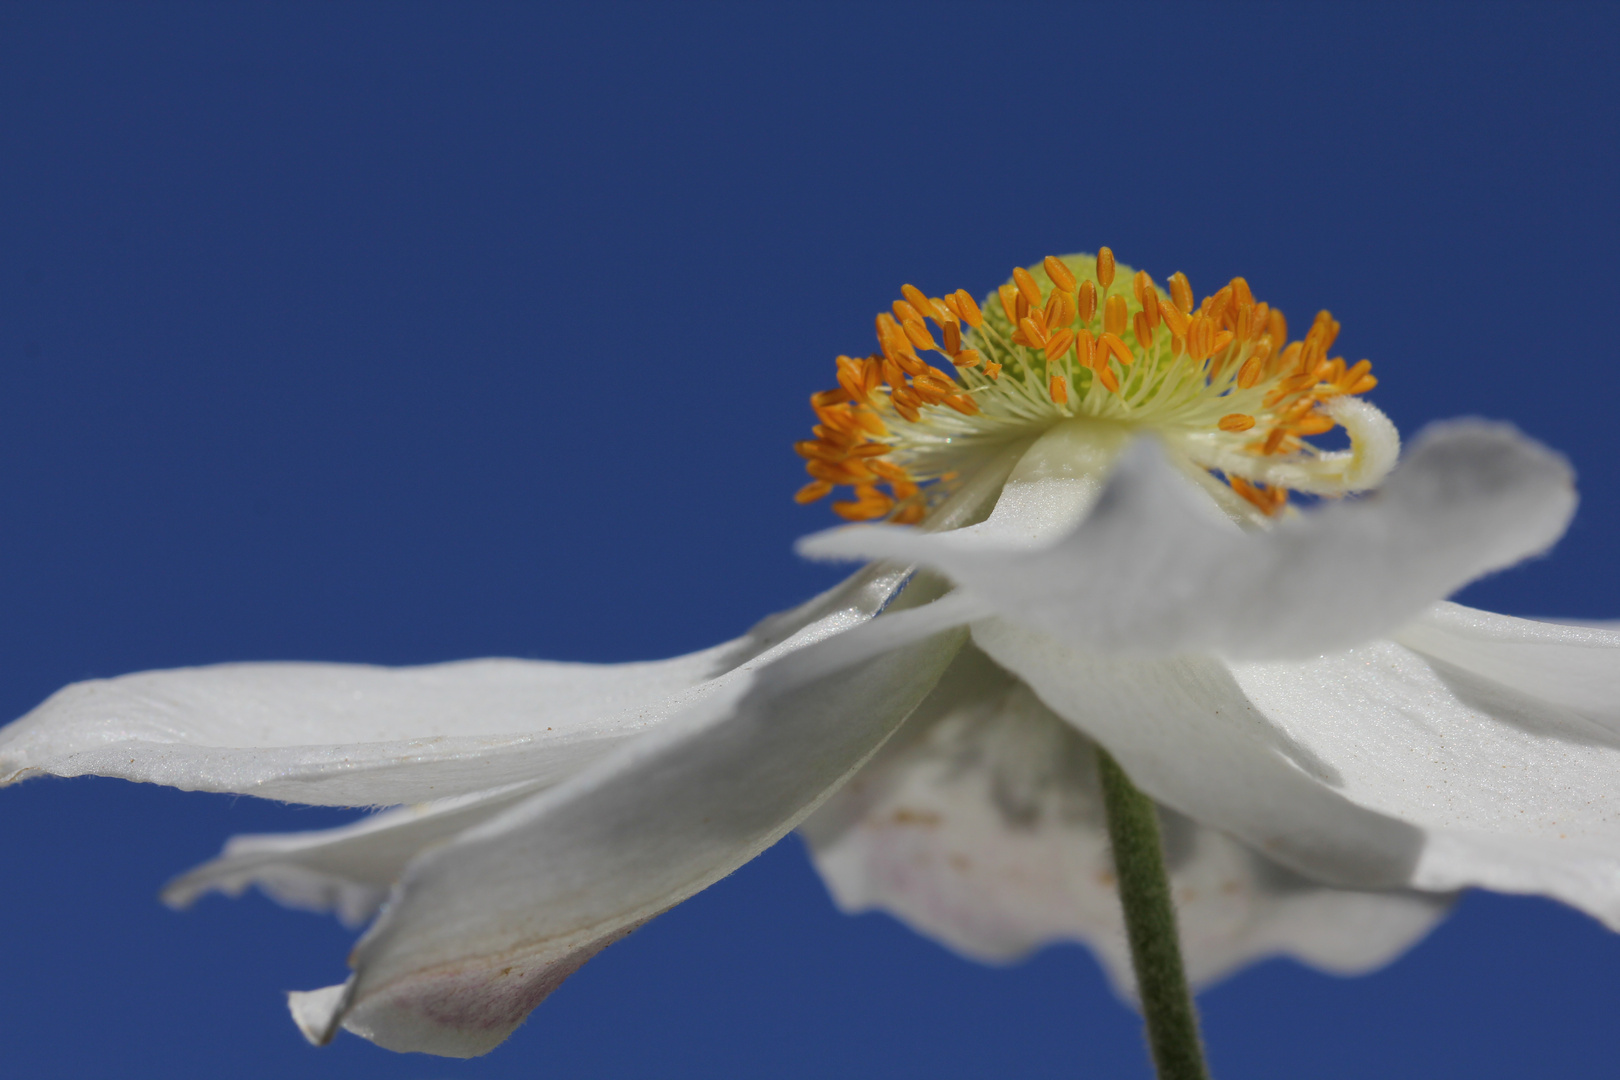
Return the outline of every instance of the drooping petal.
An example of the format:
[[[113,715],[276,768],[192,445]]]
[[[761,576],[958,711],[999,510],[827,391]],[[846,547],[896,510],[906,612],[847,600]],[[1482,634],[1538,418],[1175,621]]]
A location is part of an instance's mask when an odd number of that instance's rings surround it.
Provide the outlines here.
[[[382,811],[343,827],[282,834],[256,834],[233,837],[217,858],[178,877],[165,887],[162,898],[173,907],[187,907],[201,894],[215,890],[235,897],[252,885],[286,906],[317,912],[335,912],[346,925],[357,926],[372,917],[411,860],[425,849],[486,821],[547,785],[542,782],[528,782],[434,802]]]
[[[958,656],[936,689],[880,754],[801,826],[824,880],[843,911],[888,910],[920,931],[975,959],[1009,961],[1047,943],[1084,941],[1099,955],[1123,996],[1134,987],[1091,742],[1051,713],[1025,688],[969,645]],[[1161,810],[1185,960],[1194,983],[1208,983],[1254,960],[1283,953],[1341,974],[1367,970],[1388,962],[1425,933],[1448,907],[1449,897],[1408,891],[1358,892],[1318,886],[1223,835],[1169,810]]]
[[[1271,725],[1324,764],[1336,788],[1357,804],[1409,823],[1426,835],[1409,880],[1418,887],[1444,889],[1475,885],[1502,891],[1554,895],[1620,930],[1620,735],[1612,725],[1558,698],[1580,697],[1598,688],[1600,674],[1620,690],[1620,634],[1548,626],[1543,633],[1523,632],[1520,643],[1497,643],[1510,660],[1542,659],[1550,672],[1577,671],[1589,676],[1584,686],[1556,687],[1552,699],[1534,692],[1553,681],[1528,675],[1523,664],[1503,663],[1500,678],[1389,642],[1374,642],[1303,665],[1259,664],[1234,666],[1234,678]],[[1434,620],[1441,625],[1460,616],[1451,611]],[[1555,644],[1564,631],[1584,637]],[[1435,644],[1441,635],[1428,634],[1425,644]]]
[[[409,866],[382,914],[352,954],[357,973],[346,991],[294,1002],[302,1026],[324,1039],[339,1023],[392,1049],[471,1057],[497,1045],[559,980],[600,947],[735,869],[786,833],[870,756],[928,692],[966,635],[956,629],[896,647],[882,625],[924,612],[899,611],[751,670],[673,720],[572,778],[423,854]],[[928,599],[925,588],[914,583],[902,602]]]
[[[1600,716],[1534,692],[1539,682],[1522,667],[1504,663],[1501,679],[1390,641],[1375,641],[1310,660],[1232,664],[1201,658],[1146,660],[1107,658],[992,618],[974,625],[975,640],[999,663],[1018,673],[1052,709],[1108,747],[1153,798],[1233,835],[1313,879],[1353,886],[1452,890],[1468,886],[1554,896],[1620,929],[1620,735]],[[1556,691],[1565,698],[1620,684],[1620,637],[1602,631],[1548,626],[1510,630],[1519,642],[1497,643],[1511,660],[1539,656],[1553,670],[1584,672],[1588,682]],[[1429,623],[1425,645],[1457,642],[1433,628],[1455,622],[1492,622],[1443,608]]]
[[[1244,533],[1225,521],[1149,439],[1131,446],[1090,515],[1058,543],[1034,550],[997,542],[968,530],[935,535],[893,526],[855,526],[809,537],[799,547],[813,557],[879,557],[911,560],[941,570],[994,612],[1087,649],[1126,655],[1168,655],[1212,651],[1234,658],[1297,658],[1353,644],[1393,629],[1466,582],[1544,550],[1563,533],[1575,505],[1571,474],[1563,459],[1505,426],[1462,422],[1431,427],[1381,490],[1365,498],[1331,505],[1258,533]]]
[[[1006,620],[991,617],[973,625],[973,639],[995,662],[1020,677],[1054,712],[1108,749],[1140,788],[1161,804],[1229,833],[1316,880],[1352,888],[1387,888],[1408,886],[1425,838],[1417,828],[1359,806],[1332,786],[1332,772],[1251,704],[1227,664],[1211,657],[1140,658],[1111,656],[1078,648]]]

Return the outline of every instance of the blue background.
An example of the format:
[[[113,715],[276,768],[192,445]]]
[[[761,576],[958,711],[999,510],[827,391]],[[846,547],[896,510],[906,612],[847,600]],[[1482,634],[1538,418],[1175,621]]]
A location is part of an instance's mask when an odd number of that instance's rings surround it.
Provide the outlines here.
[[[1507,418],[1571,456],[1582,476],[1582,514],[1552,557],[1473,587],[1464,600],[1519,614],[1620,617],[1617,355],[1617,9],[1612,6],[803,6],[119,5],[0,8],[0,713],[18,716],[64,682],[146,668],[276,657],[408,664],[489,654],[611,660],[674,654],[716,642],[832,580],[834,571],[797,562],[789,544],[832,518],[788,499],[804,478],[789,446],[811,423],[805,395],[831,383],[833,354],[871,348],[871,319],[906,282],[985,293],[1017,263],[1103,244],[1159,277],[1184,269],[1201,296],[1238,273],[1302,327],[1324,305],[1342,320],[1345,356],[1375,360],[1379,402],[1406,431],[1459,413]],[[351,933],[253,897],[172,914],[154,899],[165,878],[211,855],[230,832],[326,825],[353,816],[106,781],[47,781],[0,792],[0,1059],[10,1075],[314,1077],[1145,1077],[1136,1019],[1110,997],[1088,955],[1063,947],[1008,970],[974,967],[880,916],[839,917],[792,840],[603,954],[493,1055],[467,1064],[386,1053],[348,1035],[326,1050],[306,1048],[285,1013],[281,992],[339,981]],[[1272,961],[1203,996],[1213,1065],[1226,1078],[1611,1076],[1620,1050],[1620,938],[1545,900],[1473,895],[1434,937],[1380,975],[1344,981]]]

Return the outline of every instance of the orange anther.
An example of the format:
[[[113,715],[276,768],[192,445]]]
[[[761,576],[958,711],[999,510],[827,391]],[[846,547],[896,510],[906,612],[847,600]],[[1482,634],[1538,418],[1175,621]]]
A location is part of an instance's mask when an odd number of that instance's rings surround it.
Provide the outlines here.
[[[1236,381],[1237,385],[1240,389],[1248,389],[1254,386],[1259,380],[1263,366],[1263,359],[1257,355],[1246,359],[1239,370]]]
[[[944,352],[953,355],[960,351],[962,338],[959,326],[955,320],[943,324]]]
[[[975,415],[980,411],[976,401],[970,395],[959,393],[954,393],[946,396],[943,400],[943,404],[965,415]]]
[[[1267,314],[1267,331],[1275,343],[1284,343],[1287,339],[1287,321],[1280,310],[1273,308]]]
[[[909,474],[901,467],[891,462],[878,459],[871,459],[866,462],[867,467],[875,474],[884,479],[892,481],[899,480],[904,481],[909,480]]]
[[[1013,272],[1013,277],[1017,290],[1025,299],[1031,307],[1038,307],[1042,302],[1041,290],[1031,274],[1022,267],[1016,267]]]
[[[1359,361],[1344,373],[1338,381],[1343,388],[1353,385],[1363,376],[1370,373],[1372,365],[1369,360],[1364,359]]]
[[[1378,381],[1374,376],[1368,374],[1361,377],[1344,392],[1350,395],[1358,395],[1368,392],[1376,386]]]
[[[1224,330],[1215,335],[1211,349],[1212,354],[1220,352],[1232,343],[1235,338],[1232,332]]]
[[[1105,332],[1117,335],[1124,333],[1127,325],[1128,305],[1126,299],[1121,295],[1108,296],[1105,308],[1104,321],[1104,328]]]
[[[959,290],[953,294],[962,321],[967,323],[971,327],[977,328],[982,324],[983,316],[981,311],[973,297],[964,290]]]
[[[928,298],[921,290],[910,284],[903,284],[901,288],[902,294],[912,307],[921,314],[932,314],[934,309]]]
[[[867,500],[835,502],[830,505],[835,513],[849,521],[866,521],[882,517],[892,508],[893,502],[886,496],[882,496],[882,501]]]
[[[1283,422],[1292,423],[1303,417],[1314,409],[1316,402],[1310,396],[1295,402],[1283,411],[1280,418]]]
[[[796,502],[802,505],[821,499],[832,492],[834,485],[826,481],[816,480],[805,485],[795,493],[794,498]]]
[[[921,415],[918,407],[904,401],[896,400],[891,396],[891,403],[896,412],[905,420],[912,423],[919,423]]]
[[[959,368],[972,367],[980,363],[982,356],[977,350],[969,349],[964,349],[952,356],[953,363]]]
[[[1146,272],[1138,270],[1133,277],[1132,286],[1134,295],[1139,305],[1145,306],[1145,295],[1152,290],[1151,282]]]
[[[890,486],[895,498],[901,500],[909,499],[919,493],[919,487],[908,479],[890,481]]]
[[[1048,300],[1043,312],[1046,325],[1050,328],[1070,325],[1074,320],[1076,311],[1074,300],[1071,294],[1055,289]]]
[[[813,394],[810,399],[813,407],[819,407],[835,405],[849,400],[851,396],[845,389],[841,389],[823,391]]]
[[[1043,267],[1050,279],[1058,289],[1071,294],[1076,290],[1077,284],[1075,277],[1068,267],[1060,259],[1049,255],[1043,261]]]
[[[864,459],[869,459],[882,456],[888,453],[892,448],[888,444],[872,442],[860,445],[851,449],[851,456]],[[870,467],[870,461],[867,466]]]
[[[1185,274],[1179,271],[1170,276],[1167,280],[1167,285],[1170,295],[1170,305],[1176,307],[1179,312],[1189,317],[1193,314],[1194,304],[1194,294],[1189,280]]]
[[[1110,352],[1124,365],[1129,365],[1133,363],[1134,357],[1131,351],[1121,338],[1112,333],[1104,333],[1098,341],[1099,357],[1099,369],[1106,366],[1103,362],[1105,358],[1102,351],[1105,347]]]
[[[1034,317],[1037,313],[1031,312],[1030,316],[1023,317],[1018,324],[1025,340],[1032,347],[1044,347],[1048,339],[1048,335],[1043,332],[1036,322]]]
[[[1048,361],[1055,361],[1067,351],[1074,340],[1074,333],[1066,328],[1059,328],[1053,332],[1045,344],[1044,349]]]
[[[903,386],[905,382],[904,371],[888,357],[884,357],[881,363],[881,369],[886,383],[892,388],[897,388]]]
[[[1081,282],[1077,300],[1079,318],[1085,323],[1090,323],[1096,312],[1098,304],[1098,295],[1096,287],[1091,279]]]
[[[1297,367],[1299,358],[1303,351],[1303,343],[1297,341],[1287,345],[1283,350],[1278,359],[1277,370],[1284,371],[1291,371]]]
[[[894,523],[905,525],[918,524],[926,515],[927,511],[925,505],[919,502],[912,502],[902,506],[892,519]]]
[[[878,415],[869,409],[860,409],[855,412],[855,419],[859,427],[871,435],[882,436],[888,434],[887,429]]]
[[[1097,363],[1097,351],[1095,339],[1089,330],[1082,328],[1076,333],[1074,344],[1078,363],[1083,367],[1094,368]]]
[[[1336,422],[1330,417],[1319,414],[1315,414],[1305,417],[1290,426],[1295,433],[1302,435],[1319,435],[1331,430],[1336,426]]]
[[[1146,316],[1150,328],[1156,328],[1161,318],[1161,311],[1157,292],[1150,285],[1144,293],[1143,304],[1143,311]]]
[[[985,365],[984,373],[990,380],[997,380],[1002,369],[1003,365],[995,362],[990,362]]]
[[[1229,287],[1232,291],[1232,295],[1238,305],[1246,304],[1252,306],[1254,302],[1254,296],[1245,278],[1235,277],[1230,283]]]
[[[1253,304],[1239,303],[1235,307],[1232,322],[1235,335],[1238,340],[1244,341],[1248,340],[1255,325],[1255,310]]]
[[[1218,426],[1221,430],[1231,432],[1239,432],[1248,430],[1254,427],[1256,422],[1253,416],[1239,413],[1233,413],[1222,417],[1218,422]]]
[[[845,450],[819,441],[805,440],[794,443],[793,449],[798,454],[808,460],[835,462],[843,460],[848,454]]]
[[[836,465],[820,459],[811,459],[806,462],[805,469],[807,473],[816,479],[832,484],[848,483],[852,482],[844,471]]]
[[[904,351],[896,351],[893,358],[900,368],[908,374],[915,376],[921,374],[929,367],[912,352],[908,350]]]
[[[1231,488],[1238,494],[1268,516],[1275,514],[1286,504],[1288,493],[1286,488],[1275,487],[1271,488],[1255,485],[1240,477],[1229,477]]]
[[[924,323],[919,320],[909,320],[902,324],[906,336],[917,349],[938,351],[938,346],[929,332]]]
[[[1151,348],[1153,341],[1153,328],[1147,317],[1145,311],[1138,311],[1135,315],[1133,321],[1133,327],[1138,344],[1145,349]]]
[[[1068,386],[1066,378],[1060,375],[1052,375],[1049,380],[1049,394],[1053,402],[1060,405],[1065,404],[1068,399]]]
[[[1268,455],[1277,453],[1281,450],[1283,441],[1287,434],[1286,430],[1282,426],[1273,428],[1264,441],[1261,452]]]
[[[1174,336],[1182,338],[1186,337],[1189,324],[1189,317],[1173,303],[1165,305],[1157,305],[1157,312]]]
[[[1191,359],[1198,362],[1206,361],[1213,350],[1214,326],[1210,319],[1202,313],[1193,316],[1188,322],[1186,337],[1186,348]]]
[[[919,321],[923,316],[921,312],[905,301],[894,301],[891,306],[893,317],[902,325],[908,321]]]
[[[1267,333],[1260,336],[1254,344],[1253,351],[1251,358],[1263,369],[1266,362],[1271,356],[1274,346],[1272,337]]]
[[[1104,246],[1099,249],[1096,260],[1096,274],[1098,282],[1106,289],[1111,286],[1115,275],[1115,261],[1114,256],[1110,248]]]
[[[961,306],[956,294],[952,293],[947,295],[943,301],[950,312],[959,321],[963,320],[963,316]]]
[[[1173,303],[1183,315],[1191,315],[1194,301],[1192,288],[1188,279],[1184,273],[1178,271],[1170,277],[1168,283]]]
[[[1120,387],[1118,379],[1110,366],[1103,362],[1103,357],[1099,355],[1099,362],[1095,370],[1096,379],[1109,391],[1118,394]]]
[[[998,287],[998,295],[1005,315],[1010,323],[1016,325],[1018,318],[1015,300],[1019,294],[1015,285],[1009,284],[1004,284]]]

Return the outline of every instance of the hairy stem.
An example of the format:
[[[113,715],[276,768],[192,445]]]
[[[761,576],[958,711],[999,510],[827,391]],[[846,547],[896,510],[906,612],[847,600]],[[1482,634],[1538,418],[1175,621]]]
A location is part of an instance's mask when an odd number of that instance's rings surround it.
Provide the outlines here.
[[[1109,754],[1099,747],[1097,753],[1120,896],[1137,980],[1149,1047],[1160,1080],[1208,1080],[1195,1008],[1185,975],[1155,804],[1141,792]]]

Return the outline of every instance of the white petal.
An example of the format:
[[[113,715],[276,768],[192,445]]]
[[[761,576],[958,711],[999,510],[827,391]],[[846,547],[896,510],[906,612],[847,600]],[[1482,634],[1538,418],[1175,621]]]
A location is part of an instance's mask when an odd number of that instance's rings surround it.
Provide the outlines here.
[[[344,1025],[391,1048],[466,1057],[496,1046],[563,974],[595,949],[730,872],[781,837],[874,752],[930,689],[966,635],[956,630],[896,648],[868,648],[885,624],[913,613],[899,612],[764,665],[734,681],[683,715],[559,786],[539,794],[412,862],[377,922],[355,950],[356,982]],[[901,603],[927,599],[915,584]],[[834,670],[834,675],[807,679],[805,673]]]
[[[1095,949],[1124,997],[1134,986],[1091,744],[970,645],[961,652],[935,691],[880,754],[801,826],[822,875],[843,911],[881,908],[970,957],[993,962],[1014,959],[1044,944],[1072,939]],[[1425,933],[1448,907],[1448,897],[1410,892],[1352,892],[1315,885],[1231,839],[1169,810],[1160,810],[1189,977],[1203,985],[1264,956],[1286,954],[1335,972],[1365,971],[1387,962]]]
[[[300,663],[235,664],[141,673],[69,686],[0,732],[0,782],[13,782],[33,774],[113,776],[194,790],[225,791],[313,804],[376,805],[423,801],[522,780],[561,779],[661,719],[712,676],[731,644],[671,660],[615,666],[493,659],[406,668]]]
[[[1408,886],[1425,838],[1416,828],[1358,806],[1322,780],[1326,768],[1251,704],[1225,663],[1210,657],[1124,658],[1081,650],[998,618],[973,624],[974,641],[999,664],[1021,677],[1050,709],[1107,748],[1144,792],[1195,820],[1220,828],[1318,881],[1350,887],[1383,888]]]
[[[1432,607],[1397,635],[1397,640],[1411,648],[1541,700],[1563,705],[1620,733],[1620,627],[1561,624],[1510,617],[1443,602]]]
[[[342,827],[285,834],[244,835],[230,839],[221,856],[177,878],[164,889],[164,900],[177,908],[189,905],[204,892],[219,891],[234,897],[253,885],[287,906],[320,912],[334,911],[350,926],[370,918],[412,858],[429,846],[443,842],[488,819],[555,781],[546,773],[537,778],[489,790],[386,811]],[[710,691],[762,662],[789,652],[810,634],[800,633],[780,640],[794,628],[822,637],[829,610],[841,623],[862,609],[889,598],[905,572],[871,567],[798,609],[767,620],[749,634],[750,653],[771,643],[775,645],[707,686]],[[938,616],[950,609],[949,600],[903,618],[889,618],[867,635],[869,653],[905,644],[963,620]],[[842,661],[835,659],[822,673],[800,669],[804,679],[837,671]]]
[[[1159,801],[1221,829],[1315,879],[1351,886],[1451,890],[1469,886],[1554,896],[1620,929],[1620,733],[1574,707],[1525,692],[1538,681],[1506,664],[1504,682],[1385,640],[1309,660],[1226,665],[1210,659],[1128,660],[1085,653],[995,619],[974,625],[975,640],[999,663],[1020,674],[1051,708],[1109,748],[1141,787]],[[1549,666],[1589,674],[1614,660],[1614,638],[1606,646],[1586,638]],[[1519,628],[1519,660],[1553,648],[1557,627],[1542,632]]]
[[[204,892],[218,891],[235,897],[252,885],[286,906],[318,912],[334,911],[348,926],[360,925],[374,914],[410,861],[425,848],[448,840],[471,827],[483,823],[546,785],[530,782],[436,802],[384,811],[343,827],[292,833],[243,835],[230,839],[219,857],[180,876],[166,886],[162,898],[173,907],[186,907]]]
[[[140,673],[70,685],[0,732],[0,785],[40,774],[112,776],[194,790],[223,791],[312,804],[360,806],[423,802],[516,783],[553,784],[715,691],[722,680],[751,665],[862,623],[888,602],[907,579],[907,568],[870,566],[795,610],[767,619],[742,638],[668,661],[598,664],[488,659],[403,668],[313,663],[247,663]]]
[[[1427,838],[1408,879],[1418,887],[1444,889],[1468,885],[1557,896],[1620,930],[1620,733],[1573,707],[1526,691],[1526,686],[1553,686],[1560,696],[1581,696],[1594,682],[1565,691],[1521,662],[1549,658],[1548,669],[1592,673],[1605,666],[1613,680],[1620,640],[1601,631],[1571,631],[1608,638],[1555,646],[1553,639],[1565,628],[1548,627],[1544,635],[1522,630],[1520,642],[1494,642],[1505,658],[1502,681],[1391,642],[1375,642],[1306,664],[1237,665],[1232,672],[1247,696],[1275,728],[1321,764],[1325,780],[1354,803],[1410,823]],[[1437,621],[1467,618],[1459,613],[1445,613]],[[1426,644],[1438,643],[1442,635],[1429,633]]]
[[[800,550],[815,557],[905,558],[939,569],[999,614],[1088,649],[1128,655],[1160,655],[1212,651],[1236,658],[1300,657],[1348,645],[1391,630],[1467,581],[1546,549],[1564,532],[1575,503],[1570,471],[1563,459],[1503,426],[1456,422],[1431,428],[1382,489],[1367,498],[1331,505],[1255,534],[1237,530],[1170,464],[1154,442],[1143,438],[1129,449],[1090,516],[1058,543],[1038,550],[983,541],[968,530],[935,535],[893,526],[853,526],[801,540]]]
[[[0,730],[0,786],[41,774],[113,776],[194,790],[225,791],[313,804],[365,806],[425,802],[517,783],[554,783],[719,689],[721,682],[759,663],[863,623],[890,602],[911,575],[911,567],[874,564],[788,612],[766,618],[737,640],[667,661],[607,665],[494,659],[405,668],[301,663],[238,664],[142,673],[67,686],[26,716]],[[948,528],[978,519],[1024,448],[1018,443],[989,458],[932,517],[934,526]]]

